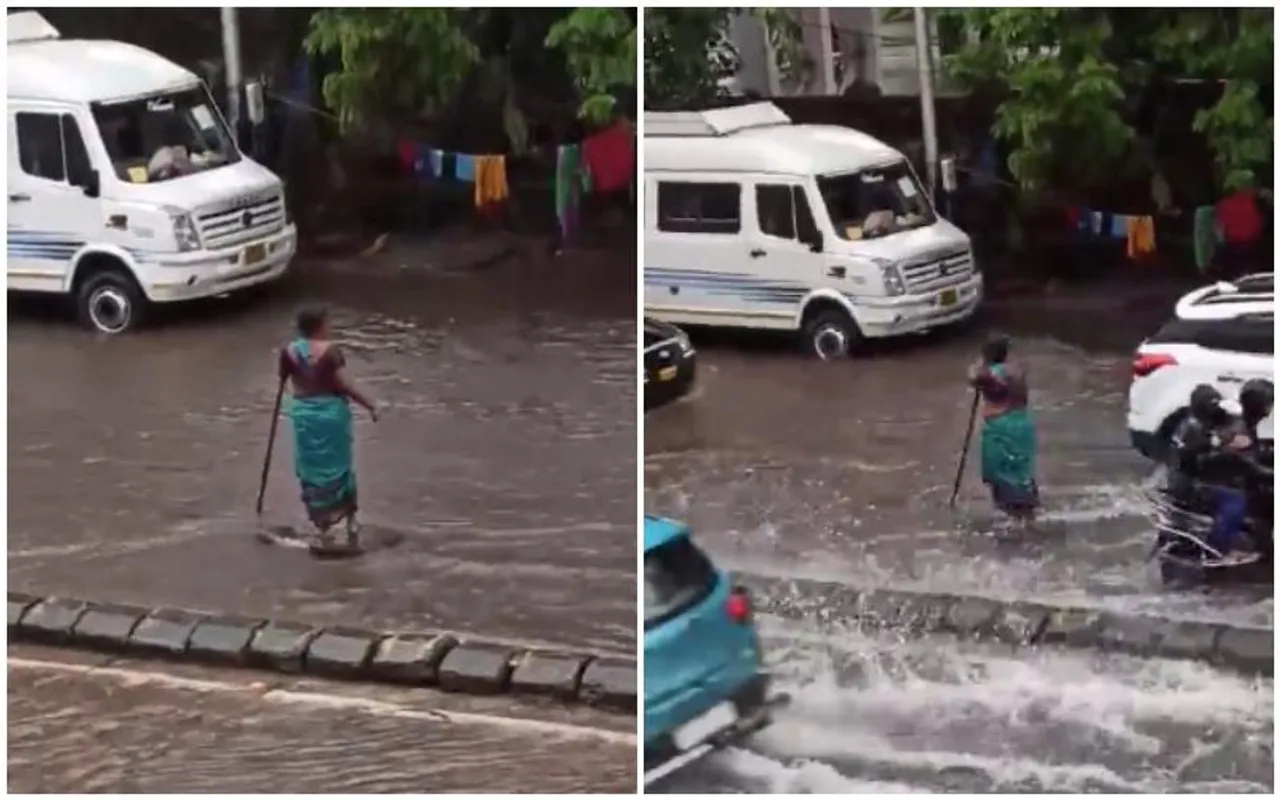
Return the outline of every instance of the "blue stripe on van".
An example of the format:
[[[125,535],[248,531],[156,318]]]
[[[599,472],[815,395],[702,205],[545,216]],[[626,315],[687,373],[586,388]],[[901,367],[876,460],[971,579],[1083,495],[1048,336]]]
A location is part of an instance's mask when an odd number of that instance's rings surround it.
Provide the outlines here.
[[[676,286],[712,295],[737,297],[748,302],[795,305],[808,294],[808,288],[799,282],[771,279],[765,279],[742,273],[712,272],[701,270],[644,267],[644,281],[647,286]]]
[[[9,228],[7,232],[7,253],[9,257],[33,260],[47,260],[66,261],[88,243],[84,240],[76,238],[71,234],[62,232],[21,230]],[[139,262],[154,260],[155,254],[133,248],[123,248]]]

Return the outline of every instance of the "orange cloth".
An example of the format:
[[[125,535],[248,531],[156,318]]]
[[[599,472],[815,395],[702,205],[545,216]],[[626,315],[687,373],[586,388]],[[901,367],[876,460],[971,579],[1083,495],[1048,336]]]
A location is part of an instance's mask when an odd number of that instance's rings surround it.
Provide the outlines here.
[[[1152,216],[1133,216],[1128,218],[1127,223],[1126,249],[1128,257],[1132,260],[1137,260],[1156,250],[1154,223]]]
[[[503,202],[509,197],[509,187],[506,174],[505,155],[478,155],[474,157],[475,191],[474,197],[476,208],[482,208]]]

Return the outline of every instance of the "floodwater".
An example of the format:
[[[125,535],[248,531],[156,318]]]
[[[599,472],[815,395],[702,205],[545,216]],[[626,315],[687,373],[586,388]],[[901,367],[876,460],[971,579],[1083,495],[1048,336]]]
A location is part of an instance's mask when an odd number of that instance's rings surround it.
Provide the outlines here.
[[[163,673],[150,664],[119,662],[99,666],[101,659],[34,648],[18,648],[9,652],[8,780],[14,792],[253,793],[627,792],[635,787],[635,735],[629,719],[599,715],[587,709],[513,707],[505,700],[443,695],[427,691],[313,682],[241,671],[168,666]]]
[[[789,579],[810,622],[770,622],[771,658],[798,702],[770,729],[739,748],[677,774],[661,788],[678,791],[1081,791],[1271,791],[1273,684],[1186,663],[1111,659],[1054,651],[982,649],[936,636],[916,645],[819,625],[812,608],[822,608],[817,581],[958,593],[1271,626],[1275,610],[1270,587],[1203,594],[1165,592],[1144,560],[1151,543],[1141,492],[1158,476],[1129,446],[1125,423],[1129,350],[1085,349],[1053,330],[1018,329],[1015,354],[1029,364],[1041,447],[1039,469],[1045,508],[1038,536],[1011,537],[991,512],[971,454],[955,510],[948,506],[972,401],[963,377],[984,336],[981,325],[876,347],[867,357],[838,365],[809,362],[781,345],[694,335],[699,349],[699,384],[691,398],[645,416],[645,510],[688,520],[700,542],[731,571]],[[1134,331],[1129,348],[1146,332]]]
[[[452,268],[447,254],[405,249],[382,258],[309,266],[263,296],[207,303],[168,313],[154,325],[124,338],[95,339],[43,304],[9,302],[9,587],[39,593],[390,629],[439,631],[560,648],[630,655],[635,653],[636,377],[634,259],[578,252],[549,260],[537,249],[480,270]],[[625,790],[634,786],[635,743],[594,750],[580,770],[569,757],[586,746],[533,732],[499,736],[351,709],[264,704],[248,694],[132,686],[123,692],[102,676],[14,670],[10,652],[10,780],[13,787],[70,791],[238,791]],[[346,561],[318,561],[302,550],[261,545],[253,536],[263,525],[307,527],[294,478],[288,421],[278,433],[261,521],[254,512],[274,394],[276,353],[291,335],[296,309],[326,303],[353,378],[382,404],[379,423],[357,410],[356,444],[362,520],[374,539],[398,533],[401,544]]]
[[[434,260],[428,250],[314,268],[263,298],[210,303],[123,338],[99,340],[48,313],[12,313],[9,334],[9,578],[11,588],[105,599],[212,609],[331,623],[452,631],[634,654],[635,540],[635,342],[633,265],[610,258],[516,258],[473,274],[417,265]],[[275,353],[291,334],[294,311],[316,301],[328,305],[353,378],[384,406],[378,424],[356,410],[357,469],[365,526],[404,535],[401,546],[349,561],[319,563],[300,551],[258,545],[254,509],[275,387]],[[289,423],[282,421],[276,442],[262,522],[307,527],[292,471]]]

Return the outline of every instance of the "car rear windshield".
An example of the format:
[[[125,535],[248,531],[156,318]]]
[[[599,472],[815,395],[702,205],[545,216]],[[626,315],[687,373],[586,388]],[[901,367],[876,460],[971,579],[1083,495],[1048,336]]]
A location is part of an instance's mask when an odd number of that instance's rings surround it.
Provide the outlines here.
[[[675,617],[704,600],[715,588],[719,579],[717,572],[708,557],[686,536],[672,540],[646,553],[644,563],[644,599],[645,629],[647,630]]]
[[[1273,315],[1252,315],[1216,320],[1192,320],[1176,319],[1167,323],[1147,341],[1152,344],[1193,344],[1210,349],[1235,353],[1262,355],[1273,355],[1275,335]]]

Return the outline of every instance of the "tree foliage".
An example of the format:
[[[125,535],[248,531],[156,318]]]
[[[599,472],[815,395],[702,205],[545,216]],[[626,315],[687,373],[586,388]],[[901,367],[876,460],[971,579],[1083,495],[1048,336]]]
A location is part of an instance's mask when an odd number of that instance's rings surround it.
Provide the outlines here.
[[[1150,88],[1161,82],[1209,82],[1221,87],[1215,104],[1198,112],[1192,126],[1205,137],[1215,158],[1219,183],[1229,189],[1260,183],[1272,159],[1273,119],[1261,92],[1271,87],[1273,26],[1271,9],[1138,9],[1006,8],[942,10],[940,18],[967,31],[964,43],[944,60],[950,76],[968,86],[1000,89],[1005,98],[998,109],[993,133],[1011,146],[1010,170],[1023,185],[1040,185],[1073,165],[1107,165],[1135,151],[1134,110]]]
[[[745,11],[763,23],[781,75],[785,75],[804,69],[799,26],[782,8],[756,8],[752,9],[685,7],[681,8],[645,8],[645,76],[645,106],[655,108],[694,108],[705,105],[724,94],[723,80],[736,74],[740,65],[739,55],[728,35],[731,17]]]
[[[595,119],[611,115],[618,90],[635,87],[635,20],[626,10],[590,8],[570,9],[537,9],[396,7],[388,8],[328,8],[313,14],[304,46],[311,54],[327,58],[331,69],[323,81],[323,98],[347,130],[377,115],[413,118],[430,116],[455,100],[473,75],[505,97],[504,120],[513,141],[520,138],[521,123],[513,118],[515,78],[529,71],[548,71],[551,60],[569,75],[580,95],[582,116]]]

